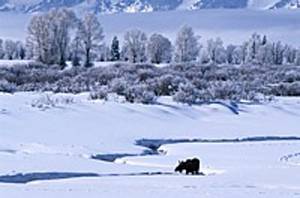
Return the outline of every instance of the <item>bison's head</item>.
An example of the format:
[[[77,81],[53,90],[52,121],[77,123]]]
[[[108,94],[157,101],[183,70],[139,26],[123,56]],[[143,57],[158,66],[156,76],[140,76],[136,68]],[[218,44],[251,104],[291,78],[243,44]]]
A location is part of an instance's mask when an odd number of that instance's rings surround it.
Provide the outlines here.
[[[181,173],[185,168],[185,162],[183,161],[178,161],[179,164],[178,165],[175,169],[175,172],[180,172]]]

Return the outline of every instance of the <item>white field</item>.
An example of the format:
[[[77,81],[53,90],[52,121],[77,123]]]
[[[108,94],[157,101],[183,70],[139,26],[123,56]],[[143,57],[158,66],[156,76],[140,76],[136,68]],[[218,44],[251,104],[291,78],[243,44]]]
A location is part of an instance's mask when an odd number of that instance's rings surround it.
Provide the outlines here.
[[[300,10],[271,10],[265,11],[248,9],[238,10],[226,10],[219,9],[215,10],[180,11],[164,12],[125,14],[103,15],[99,17],[106,34],[106,41],[110,43],[111,38],[116,34],[122,39],[124,32],[131,29],[137,28],[142,30],[149,34],[156,32],[164,34],[173,40],[181,25],[189,25],[193,27],[196,33],[202,37],[202,42],[210,38],[221,37],[226,44],[231,43],[238,44],[249,38],[252,33],[256,32],[268,35],[271,40],[280,40],[286,43],[292,44],[296,46],[300,46],[300,40],[298,39],[300,32],[300,25],[299,20],[300,14]],[[0,38],[7,38],[25,40],[26,34],[26,27],[28,24],[31,16],[22,14],[0,12]],[[254,7],[264,3],[271,3],[268,1],[262,1],[255,0],[251,5]]]
[[[92,154],[123,153],[141,153],[144,148],[133,145],[135,140],[143,138],[159,138],[163,139],[196,138],[218,139],[223,138],[237,138],[259,136],[299,136],[300,126],[300,98],[278,98],[272,102],[261,105],[239,104],[240,115],[233,114],[227,107],[215,104],[199,106],[188,106],[172,102],[169,98],[160,98],[161,105],[152,105],[128,104],[116,99],[108,102],[100,101],[90,101],[87,94],[74,95],[66,94],[48,95],[57,102],[55,107],[45,108],[32,107],[45,96],[45,93],[18,93],[13,95],[1,93],[0,98],[0,176],[21,173],[44,172],[66,172],[97,173],[103,175],[114,173],[120,176],[108,176],[93,178],[82,178],[45,181],[37,181],[25,184],[8,184],[0,183],[0,197],[19,198],[62,197],[66,198],[105,197],[179,197],[271,197],[299,197],[300,187],[298,176],[300,169],[299,147],[300,141],[280,141],[258,142],[228,143],[191,143],[164,145],[160,148],[164,155],[136,157],[127,157],[117,160],[113,163],[89,159]],[[131,176],[125,174],[138,174],[144,172],[155,172],[172,173],[178,160],[195,156],[201,158],[202,170],[207,176],[187,176],[178,174],[145,176],[139,175]],[[68,103],[64,101],[73,101]]]

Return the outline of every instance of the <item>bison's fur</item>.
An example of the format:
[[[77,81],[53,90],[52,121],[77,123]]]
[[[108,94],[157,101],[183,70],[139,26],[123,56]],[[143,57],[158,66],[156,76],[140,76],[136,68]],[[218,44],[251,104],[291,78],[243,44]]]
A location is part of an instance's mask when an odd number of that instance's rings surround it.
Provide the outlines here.
[[[196,158],[192,158],[194,159],[188,159],[185,161],[179,161],[179,165],[175,168],[175,172],[179,172],[182,173],[185,169],[187,176],[190,172],[192,175],[199,174],[200,166],[200,160]]]

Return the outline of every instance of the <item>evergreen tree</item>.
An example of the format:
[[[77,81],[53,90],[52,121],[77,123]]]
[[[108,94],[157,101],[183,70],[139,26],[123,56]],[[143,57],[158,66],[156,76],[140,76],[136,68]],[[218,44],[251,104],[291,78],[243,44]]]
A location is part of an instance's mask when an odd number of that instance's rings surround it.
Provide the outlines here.
[[[268,41],[267,38],[266,34],[265,36],[264,34],[262,41],[262,45],[266,45]]]
[[[119,61],[120,59],[120,54],[119,41],[117,37],[118,36],[115,36],[112,41],[111,48],[111,61]]]

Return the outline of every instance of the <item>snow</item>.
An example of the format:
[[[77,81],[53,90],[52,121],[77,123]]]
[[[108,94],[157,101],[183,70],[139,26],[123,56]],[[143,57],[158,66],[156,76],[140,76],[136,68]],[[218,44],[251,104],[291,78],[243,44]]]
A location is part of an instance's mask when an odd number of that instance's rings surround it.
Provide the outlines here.
[[[57,172],[96,173],[101,176],[94,178],[73,178],[60,180],[36,181],[21,185],[0,183],[0,197],[8,197],[12,198],[27,197],[33,198],[44,197],[114,197],[124,196],[129,197],[175,197],[179,194],[183,197],[298,197],[300,188],[296,175],[300,168],[299,163],[299,151],[300,141],[293,140],[287,141],[273,141],[229,143],[187,143],[162,145],[159,149],[161,155],[138,156],[126,157],[118,160],[114,163],[91,159],[90,155],[120,153],[139,154],[146,148],[134,145],[135,141],[142,138],[155,139],[167,139],[194,138],[211,139],[234,138],[261,136],[299,136],[300,98],[278,98],[274,101],[261,105],[239,104],[240,114],[236,115],[224,105],[214,104],[198,106],[189,106],[175,103],[168,97],[159,98],[160,105],[152,105],[132,104],[115,101],[89,101],[87,93],[77,95],[44,93],[17,93],[13,95],[0,93],[0,176],[21,173],[39,173]],[[189,157],[200,157],[202,170],[207,176],[188,176],[172,173],[178,160],[183,160]],[[66,101],[62,98],[72,98],[73,102],[69,103],[60,102],[56,105],[46,109],[31,106],[33,102],[46,95],[59,101]],[[143,175],[148,172],[154,175]]]
[[[187,10],[188,8],[188,10],[193,8],[193,5],[198,1],[192,0],[183,0],[181,4],[176,8],[179,10]]]
[[[34,61],[30,60],[0,60],[0,67],[9,67],[13,66],[22,65],[28,64]]]
[[[20,5],[25,6],[29,6],[35,4],[37,4],[43,1],[39,0],[9,0],[9,3],[17,6],[22,6]]]
[[[63,197],[69,198],[98,197],[179,197],[252,197],[282,197],[300,197],[300,187],[297,175],[300,169],[300,140],[234,142],[165,144],[160,146],[158,155],[141,155],[146,148],[135,144],[136,140],[147,139],[172,140],[189,139],[229,139],[253,137],[285,137],[292,136],[299,137],[300,98],[294,97],[277,98],[273,101],[263,104],[239,104],[239,114],[235,114],[225,104],[209,104],[198,106],[190,106],[176,103],[169,97],[160,97],[157,105],[130,104],[115,96],[110,96],[108,101],[90,100],[88,92],[76,95],[30,92],[12,94],[0,93],[0,197],[18,198]],[[165,34],[174,40],[176,33],[181,25],[187,24],[193,27],[203,40],[213,37],[220,36],[229,43],[238,43],[245,40],[254,32],[266,34],[272,39],[298,45],[299,25],[298,20],[300,11],[277,10],[264,12],[252,10],[202,10],[187,12],[182,11],[133,14],[119,14],[99,17],[107,34],[106,40],[115,35],[122,35],[127,29],[140,28],[149,34],[154,31]],[[0,13],[0,37],[25,40],[26,28],[31,15],[11,13]],[[98,177],[91,177],[45,180],[38,180],[24,184],[1,183],[3,175],[13,176],[20,173],[24,174],[79,173],[96,173]],[[188,176],[173,172],[178,160],[182,160],[198,156],[201,160],[201,171],[206,175]],[[114,162],[109,162],[93,159],[91,157],[99,154],[126,154]],[[250,7],[254,8],[268,6],[275,2],[271,0],[253,0]],[[29,60],[19,61],[0,60],[0,67],[29,63]],[[95,67],[108,67],[111,62],[96,62]],[[47,97],[51,98],[54,103],[47,103]]]
[[[248,3],[248,8],[255,9],[263,9],[263,10],[271,8],[273,6],[281,0],[249,0]]]

